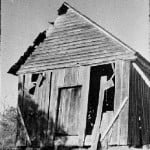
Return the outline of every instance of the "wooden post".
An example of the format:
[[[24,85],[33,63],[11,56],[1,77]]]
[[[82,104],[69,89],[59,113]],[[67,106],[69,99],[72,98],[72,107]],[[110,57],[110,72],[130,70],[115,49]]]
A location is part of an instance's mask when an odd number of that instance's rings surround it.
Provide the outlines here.
[[[129,97],[126,97],[120,106],[118,110],[115,115],[110,124],[106,130],[103,135],[102,135],[100,140],[103,141],[105,137],[111,128],[118,117],[120,113],[124,107],[127,102],[128,98]]]
[[[97,114],[94,127],[93,126],[92,137],[92,144],[90,150],[95,150],[97,149],[100,133],[100,127],[101,123],[102,111],[104,96],[105,88],[107,80],[107,76],[102,76],[100,82],[101,82],[100,85],[99,100],[97,111]]]
[[[30,137],[29,137],[26,127],[24,123],[24,120],[23,120],[21,112],[19,106],[17,107],[18,115],[19,113],[21,123],[24,129],[27,140],[27,141],[29,144],[30,146],[31,144]]]

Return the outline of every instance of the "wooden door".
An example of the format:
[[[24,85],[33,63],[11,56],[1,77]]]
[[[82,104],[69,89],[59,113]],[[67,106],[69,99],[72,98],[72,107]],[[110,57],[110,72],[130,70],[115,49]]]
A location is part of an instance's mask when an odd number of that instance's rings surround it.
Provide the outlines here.
[[[50,133],[51,140],[53,140],[55,145],[67,145],[82,146],[84,141],[85,131],[86,125],[86,121],[87,107],[88,99],[89,79],[90,71],[89,67],[77,67],[73,68],[70,68],[58,70],[54,71],[54,75],[52,81],[52,91],[50,107],[50,115],[53,121],[53,124],[51,124],[51,135]]]
[[[57,135],[61,135],[78,136],[79,133],[78,133],[80,113],[79,113],[81,108],[79,107],[82,105],[81,98],[81,91],[82,87],[80,86],[73,86],[75,87],[71,87],[61,88],[59,90],[59,95],[58,102],[59,100],[58,107],[58,112],[56,126],[56,131]]]

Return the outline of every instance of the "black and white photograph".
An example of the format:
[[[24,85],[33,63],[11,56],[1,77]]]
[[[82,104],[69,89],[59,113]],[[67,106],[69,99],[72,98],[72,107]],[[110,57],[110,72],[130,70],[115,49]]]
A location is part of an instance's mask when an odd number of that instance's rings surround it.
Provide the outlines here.
[[[0,150],[150,150],[150,0],[64,0],[1,0],[0,11],[0,40],[1,42],[0,53]]]

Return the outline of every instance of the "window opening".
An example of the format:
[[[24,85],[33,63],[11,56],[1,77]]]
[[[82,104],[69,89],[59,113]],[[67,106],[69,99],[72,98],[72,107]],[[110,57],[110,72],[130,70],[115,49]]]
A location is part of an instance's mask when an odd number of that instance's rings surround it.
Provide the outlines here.
[[[115,83],[114,69],[115,65],[113,64],[106,64],[104,65],[103,65],[91,67],[90,76],[90,84],[89,88],[88,105],[87,119],[86,130],[86,134],[91,135],[93,127],[95,122],[97,111],[98,102],[99,98],[100,84],[100,80],[101,76],[107,76],[107,80],[112,80],[113,83]],[[102,111],[104,112],[109,111],[113,111],[114,109],[114,98],[115,88],[114,86],[112,87],[107,89],[104,94],[104,98],[103,107]]]
[[[38,73],[34,74],[32,74],[31,79],[32,86],[29,90],[29,94],[34,95],[36,86],[37,86],[37,82],[40,74]],[[42,85],[45,79],[45,77],[43,74],[42,79],[40,82],[39,87]]]
[[[31,81],[32,82],[36,82],[39,76],[39,74],[32,74]]]
[[[36,86],[34,85],[30,90],[29,88],[29,93],[32,95],[34,95],[35,89]]]

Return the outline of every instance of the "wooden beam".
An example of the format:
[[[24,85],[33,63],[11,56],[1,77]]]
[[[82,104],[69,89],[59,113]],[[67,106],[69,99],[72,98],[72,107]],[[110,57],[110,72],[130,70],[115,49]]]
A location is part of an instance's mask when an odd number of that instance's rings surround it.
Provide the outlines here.
[[[103,103],[104,97],[104,93],[106,86],[107,80],[107,76],[102,76],[100,82],[100,88],[99,97],[99,101],[97,110],[97,114],[95,122],[92,133],[92,144],[90,150],[95,150],[97,149],[100,133],[100,129],[101,121],[102,113]]]
[[[29,144],[30,145],[31,145],[31,141],[27,130],[22,116],[19,106],[17,108],[18,113],[20,117],[21,124],[22,124],[24,129],[27,140]]]
[[[127,102],[128,98],[129,97],[126,97],[120,106],[117,112],[116,113],[116,114],[112,120],[110,124],[104,133],[101,137],[100,141],[103,141],[105,137],[115,122],[119,115],[122,110]]]

